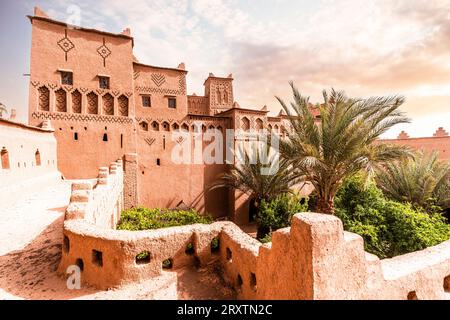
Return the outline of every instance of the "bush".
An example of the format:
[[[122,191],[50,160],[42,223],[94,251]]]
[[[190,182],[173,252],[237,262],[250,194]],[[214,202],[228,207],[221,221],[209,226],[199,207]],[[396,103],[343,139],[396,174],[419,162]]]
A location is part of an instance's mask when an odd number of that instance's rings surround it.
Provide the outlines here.
[[[193,210],[180,210],[158,209],[151,209],[140,207],[123,211],[118,226],[117,224],[117,229],[122,230],[129,230],[133,231],[142,230],[155,229],[169,227],[187,225],[199,223],[204,224],[209,224],[214,220],[209,216],[203,216]]]
[[[373,181],[364,182],[362,176],[356,175],[346,180],[338,192],[335,200],[336,214],[343,222],[345,230],[359,234],[365,239],[365,250],[382,258],[394,256],[423,249],[450,239],[450,227],[441,215],[434,213],[430,214],[414,208],[409,204],[400,203],[386,199],[383,194]]]
[[[258,226],[267,231],[263,234],[259,235],[258,238],[264,238],[269,233],[281,228],[288,227],[290,224],[292,216],[297,213],[307,211],[308,205],[308,200],[297,195],[287,194],[283,194],[270,201],[261,200],[261,202],[259,211],[257,215],[257,220]]]

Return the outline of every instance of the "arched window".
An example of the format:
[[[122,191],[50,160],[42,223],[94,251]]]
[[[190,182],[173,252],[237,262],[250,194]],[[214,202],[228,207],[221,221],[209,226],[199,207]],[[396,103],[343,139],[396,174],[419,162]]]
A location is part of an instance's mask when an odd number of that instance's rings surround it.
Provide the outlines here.
[[[257,118],[255,122],[255,129],[258,130],[262,130],[264,127],[263,121],[261,119]]]
[[[179,130],[179,125],[177,123],[173,123],[172,125],[172,129],[175,130]]]
[[[112,95],[108,93],[103,96],[103,114],[106,115],[114,115],[114,99]]]
[[[36,166],[41,166],[41,158],[39,150],[38,149],[35,153],[35,158]]]
[[[185,123],[183,123],[181,127],[183,129],[181,130],[188,131],[189,131],[189,126]]]
[[[87,110],[89,114],[98,114],[98,96],[94,92],[90,92],[87,96]]]
[[[148,123],[145,121],[143,121],[139,124],[141,129],[145,131],[148,131]]]
[[[72,92],[72,112],[75,113],[81,113],[81,108],[82,98],[81,93],[77,90],[76,90]]]
[[[49,107],[50,95],[49,89],[47,87],[43,86],[38,89],[39,99],[39,109],[43,111],[49,111]]]
[[[9,156],[7,149],[4,147],[3,147],[0,152],[1,159],[1,163],[2,169],[10,169],[10,165]]]
[[[250,122],[248,118],[247,117],[243,117],[241,120],[241,129],[245,131],[248,131],[250,128]]]
[[[67,112],[67,95],[66,91],[61,88],[55,92],[56,111],[59,112]]]
[[[153,121],[151,126],[153,131],[159,131],[159,124],[155,121]]]
[[[120,116],[124,116],[127,117],[128,115],[128,99],[126,96],[122,95],[118,98],[119,114]]]
[[[170,126],[168,122],[163,122],[162,125],[162,130],[165,131],[170,131]]]

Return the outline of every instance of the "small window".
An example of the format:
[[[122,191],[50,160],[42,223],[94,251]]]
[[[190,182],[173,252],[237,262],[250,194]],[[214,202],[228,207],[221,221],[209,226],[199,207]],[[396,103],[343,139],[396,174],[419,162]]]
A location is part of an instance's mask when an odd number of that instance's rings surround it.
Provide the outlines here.
[[[105,133],[103,136],[103,141],[107,142],[108,140],[108,135]]]
[[[174,97],[169,97],[168,100],[168,107],[171,108],[176,108],[176,98]]]
[[[0,155],[1,153],[1,161],[2,169],[10,169],[10,166],[9,155],[7,150],[4,146],[1,150]]]
[[[161,164],[161,162],[159,158],[158,158],[156,162],[157,166],[160,166]]]
[[[149,96],[142,96],[142,106],[145,107],[151,107],[151,97]]]
[[[78,134],[76,131],[74,134],[74,140],[77,141],[78,139]]]
[[[61,84],[66,85],[73,85],[73,74],[70,72],[63,71],[62,73],[61,71]]]
[[[35,153],[35,156],[36,166],[41,166],[41,159],[39,150],[38,149]]]
[[[109,89],[110,87],[110,81],[109,77],[100,76],[99,79],[99,87],[102,89]]]

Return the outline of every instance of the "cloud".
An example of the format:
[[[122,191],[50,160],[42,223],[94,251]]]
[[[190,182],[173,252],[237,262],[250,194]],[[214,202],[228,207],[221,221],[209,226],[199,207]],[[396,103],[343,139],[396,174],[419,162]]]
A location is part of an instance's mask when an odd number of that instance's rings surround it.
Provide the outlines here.
[[[450,103],[450,36],[450,2],[446,0],[376,0],[370,1],[350,0],[290,1],[286,0],[253,2],[233,0],[136,0],[125,3],[120,0],[97,0],[94,7],[90,1],[77,1],[82,10],[83,24],[118,32],[127,26],[131,27],[135,42],[135,54],[143,62],[156,65],[175,66],[181,61],[185,62],[189,71],[188,80],[188,90],[199,94],[203,92],[202,84],[209,71],[219,75],[235,74],[235,94],[241,106],[259,108],[266,104],[275,112],[279,109],[273,95],[290,98],[288,80],[294,80],[299,88],[313,100],[320,101],[322,89],[333,87],[346,90],[349,95],[356,96],[403,94],[408,97],[404,108],[413,118],[423,116],[425,110],[444,111]],[[65,18],[68,2],[61,0],[48,2],[57,18]]]

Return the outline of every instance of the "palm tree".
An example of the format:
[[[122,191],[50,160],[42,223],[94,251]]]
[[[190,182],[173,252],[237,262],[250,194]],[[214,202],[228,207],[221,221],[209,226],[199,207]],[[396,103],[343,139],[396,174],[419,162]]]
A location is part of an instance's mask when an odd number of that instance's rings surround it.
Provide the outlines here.
[[[290,83],[293,92],[294,102],[288,107],[281,99],[277,97],[291,122],[294,131],[289,138],[281,142],[280,149],[283,157],[289,160],[294,166],[314,187],[318,197],[316,211],[323,213],[334,214],[334,197],[343,180],[347,177],[362,170],[371,174],[377,166],[410,154],[408,147],[375,143],[379,136],[396,124],[410,122],[398,109],[404,103],[404,98],[399,96],[385,97],[374,97],[366,99],[356,99],[348,98],[344,92],[332,90],[330,94],[323,92],[324,103],[317,107],[320,111],[320,124],[315,123],[316,119],[312,112],[308,97],[302,96],[292,82]]]
[[[240,191],[248,195],[259,214],[260,205],[262,200],[269,201],[280,195],[293,192],[292,188],[303,180],[292,167],[288,161],[284,159],[279,159],[279,154],[271,153],[266,164],[261,161],[258,152],[252,153],[244,152],[244,162],[233,165],[229,172],[224,173],[220,175],[216,182],[211,185],[207,190],[211,190],[224,187]],[[262,238],[267,234],[269,230],[263,230],[258,225],[258,238]],[[266,170],[269,166],[271,170]]]
[[[4,118],[3,117],[4,112],[5,114],[7,113],[7,109],[5,105],[0,102],[0,118]]]
[[[431,204],[436,204],[445,209],[450,208],[450,164],[442,161],[438,161],[438,153],[426,154],[420,152],[412,159],[406,159],[398,163],[387,164],[382,170],[378,170],[375,179],[380,189],[389,197],[400,202],[408,202],[426,209]]]

